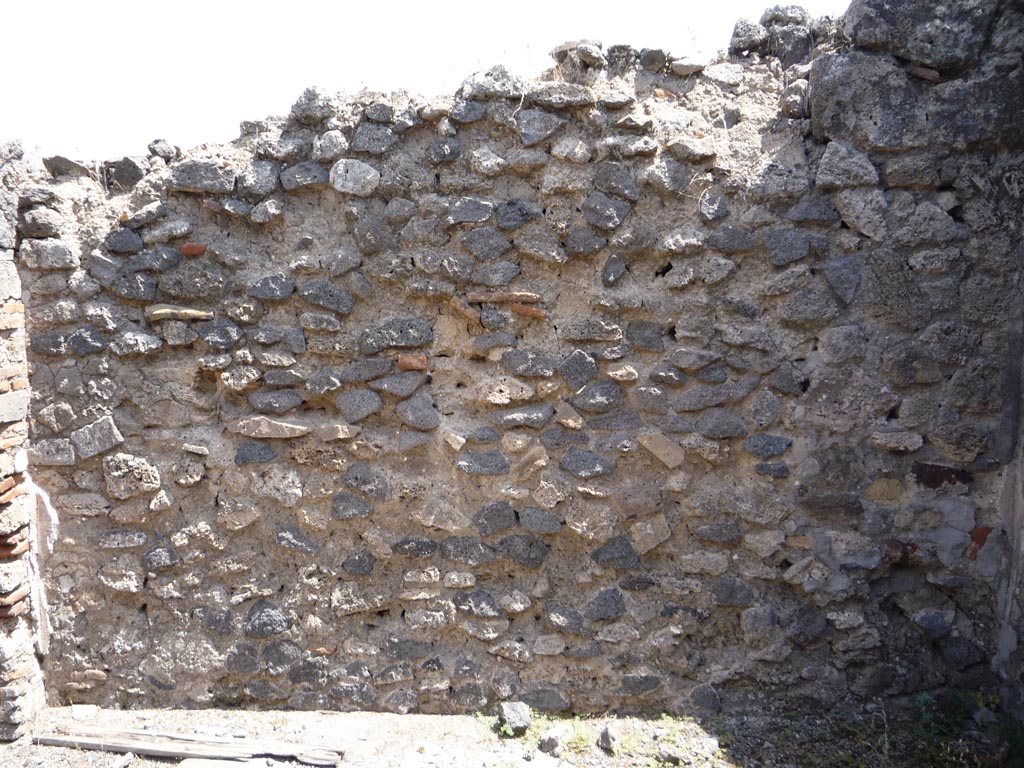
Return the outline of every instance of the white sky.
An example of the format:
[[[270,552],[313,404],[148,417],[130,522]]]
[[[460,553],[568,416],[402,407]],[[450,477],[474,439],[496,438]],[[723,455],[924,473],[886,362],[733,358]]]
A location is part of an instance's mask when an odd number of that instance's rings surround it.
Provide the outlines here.
[[[553,65],[547,53],[563,41],[583,39],[666,50],[677,55],[726,49],[736,19],[757,19],[773,0],[633,0],[573,2],[554,0],[407,2],[400,0],[288,0],[270,3],[263,0],[92,0],[14,0],[4,4],[5,32],[0,55],[0,138],[20,139],[27,151],[42,155],[63,154],[79,159],[108,159],[130,154],[146,154],[149,141],[163,137],[183,148],[235,138],[240,120],[285,114],[303,89],[314,84],[327,92],[388,91],[400,89],[429,96],[453,93],[468,74],[500,63],[522,76],[534,76]],[[839,16],[850,0],[802,0],[813,16]]]

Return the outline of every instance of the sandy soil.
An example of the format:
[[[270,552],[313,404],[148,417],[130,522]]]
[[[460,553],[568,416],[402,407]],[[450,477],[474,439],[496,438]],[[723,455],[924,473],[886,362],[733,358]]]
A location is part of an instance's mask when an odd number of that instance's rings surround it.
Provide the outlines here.
[[[344,756],[337,765],[364,768],[427,768],[478,766],[482,768],[598,768],[654,768],[673,765],[713,768],[826,768],[895,768],[899,766],[1024,766],[1024,730],[1004,727],[992,717],[987,726],[978,724],[976,713],[964,721],[946,718],[939,709],[929,712],[919,706],[901,711],[878,709],[840,714],[790,714],[742,713],[700,722],[687,718],[626,718],[604,717],[553,719],[537,715],[524,736],[507,737],[493,716],[445,716],[362,713],[147,710],[114,711],[85,707],[47,709],[38,720],[32,733],[58,732],[69,724],[308,743],[343,750]],[[200,763],[34,745],[28,737],[0,748],[0,768],[197,768],[298,766],[297,762],[262,757],[247,763]],[[599,743],[604,730],[612,736],[612,749],[602,749]]]

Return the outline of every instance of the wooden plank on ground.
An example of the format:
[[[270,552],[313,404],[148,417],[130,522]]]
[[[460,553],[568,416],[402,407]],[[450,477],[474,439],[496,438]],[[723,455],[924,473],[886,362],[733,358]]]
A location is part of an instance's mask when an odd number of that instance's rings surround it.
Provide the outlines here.
[[[234,746],[243,745],[248,749],[258,750],[261,755],[284,757],[293,757],[300,753],[305,754],[323,753],[318,759],[332,758],[336,761],[343,754],[343,750],[303,742],[261,740],[249,738],[239,738],[165,732],[136,729],[106,729],[95,726],[75,726],[73,732],[87,735],[102,736],[110,734],[127,737],[149,738],[156,737],[169,740],[197,744]]]
[[[36,744],[113,752],[132,752],[157,757],[242,760],[262,756],[280,757],[297,760],[302,763],[315,766],[336,766],[344,751],[308,744],[236,738],[201,736],[181,733],[168,733],[138,730],[118,730],[87,726],[67,726],[65,734],[42,734],[33,738]]]

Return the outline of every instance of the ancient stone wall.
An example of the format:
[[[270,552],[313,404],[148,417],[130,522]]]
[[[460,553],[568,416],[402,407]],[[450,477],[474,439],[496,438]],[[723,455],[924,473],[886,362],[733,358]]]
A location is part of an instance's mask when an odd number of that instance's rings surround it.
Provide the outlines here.
[[[27,493],[26,478],[27,458],[23,445],[27,439],[29,398],[24,309],[21,299],[21,284],[15,261],[16,230],[19,198],[16,190],[24,180],[21,146],[3,142],[0,146],[0,739],[11,739],[21,734],[43,701],[42,677],[36,653],[36,641],[31,612],[33,605],[32,592],[41,588],[31,565],[34,530],[30,525],[35,498]]]
[[[987,0],[955,4],[863,0],[838,24],[783,7],[736,29],[731,57],[708,65],[628,46],[565,45],[543,80],[522,82],[499,67],[469,78],[453,98],[425,101],[402,94],[331,98],[308,90],[284,119],[245,123],[238,141],[182,154],[164,141],[93,173],[71,162],[50,161],[53,183],[22,185],[18,256],[28,306],[32,394],[30,467],[62,517],[61,539],[45,567],[55,633],[45,667],[49,699],[123,706],[244,706],[458,712],[517,698],[543,710],[688,711],[764,694],[816,705],[955,685],[996,687],[1019,680],[1020,535],[1004,488],[1018,430],[1020,359],[1022,20],[1020,4]]]

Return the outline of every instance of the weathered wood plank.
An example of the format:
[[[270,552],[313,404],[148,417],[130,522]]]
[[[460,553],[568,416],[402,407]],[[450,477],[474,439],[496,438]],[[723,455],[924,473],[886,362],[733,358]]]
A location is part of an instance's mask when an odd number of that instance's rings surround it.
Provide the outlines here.
[[[41,745],[114,752],[132,752],[156,757],[197,758],[241,760],[262,756],[284,757],[297,760],[305,764],[317,766],[335,766],[343,756],[343,751],[309,744],[270,741],[241,738],[214,737],[189,734],[133,730],[117,730],[86,726],[66,728],[67,734],[44,734],[34,737],[34,742]]]

